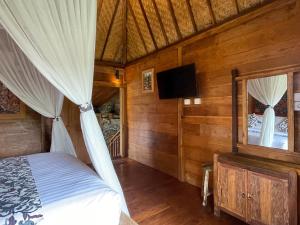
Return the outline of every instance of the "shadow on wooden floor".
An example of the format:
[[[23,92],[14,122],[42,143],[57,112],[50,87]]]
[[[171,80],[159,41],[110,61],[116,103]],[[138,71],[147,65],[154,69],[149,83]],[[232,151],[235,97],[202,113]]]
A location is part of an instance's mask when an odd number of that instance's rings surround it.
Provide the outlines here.
[[[177,179],[134,161],[129,159],[118,159],[114,164],[125,194],[131,216],[140,225],[243,225],[246,224],[226,214],[222,214],[220,218],[214,217],[212,207],[212,198],[209,198],[209,203],[207,208],[202,207],[201,190],[198,188],[188,184],[179,182]]]

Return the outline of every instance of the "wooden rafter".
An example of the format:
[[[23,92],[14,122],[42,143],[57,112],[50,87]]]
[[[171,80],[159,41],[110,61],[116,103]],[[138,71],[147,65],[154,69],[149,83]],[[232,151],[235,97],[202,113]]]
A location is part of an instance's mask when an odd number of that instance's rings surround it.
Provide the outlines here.
[[[143,16],[146,22],[151,37],[156,50],[158,49],[158,47],[155,39],[154,36],[153,32],[151,28],[150,23],[148,19],[146,14],[145,9],[141,0],[138,0],[142,11]]]
[[[240,13],[239,4],[238,5],[238,0],[233,1],[235,2],[236,9],[238,14]]]
[[[143,36],[139,26],[138,22],[136,18],[130,2],[129,0],[128,3],[128,7],[131,14],[134,20],[135,25],[138,31],[138,33],[140,37],[140,38],[142,41],[144,48],[147,54],[148,52],[148,50]]]
[[[120,3],[120,0],[117,0],[117,2],[114,9],[113,14],[110,25],[109,26],[109,27],[106,37],[102,51],[100,59],[103,60],[103,58],[107,44],[109,39],[113,24],[114,24],[115,17]]]
[[[177,35],[180,40],[182,39],[182,35],[177,21],[174,10],[171,0],[167,0],[170,12],[171,12],[172,19],[176,30]]]
[[[207,3],[209,10],[211,16],[214,24],[217,24],[216,18],[212,7],[211,0],[207,0]]]
[[[198,31],[197,26],[195,20],[194,13],[193,15],[192,7],[190,1],[191,0],[186,0],[186,2],[189,14],[193,25],[194,32],[197,32]]]
[[[122,43],[123,47],[122,52],[122,63],[124,66],[127,62],[127,12],[128,14],[127,9],[127,0],[123,0],[123,32]]]
[[[169,42],[168,37],[167,37],[165,29],[160,15],[157,5],[155,0],[152,0],[152,3],[154,7],[156,15],[160,24],[161,29],[166,43],[168,46]]]

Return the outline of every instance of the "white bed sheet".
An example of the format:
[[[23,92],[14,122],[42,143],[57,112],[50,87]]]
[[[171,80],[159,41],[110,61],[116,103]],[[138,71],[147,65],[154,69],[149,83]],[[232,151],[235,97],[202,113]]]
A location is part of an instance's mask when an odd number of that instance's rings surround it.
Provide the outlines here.
[[[106,185],[104,183],[95,172],[72,156],[56,153],[43,153],[27,156],[32,172],[42,204],[42,213],[45,217],[38,225],[119,225],[121,210],[121,200],[120,196]]]

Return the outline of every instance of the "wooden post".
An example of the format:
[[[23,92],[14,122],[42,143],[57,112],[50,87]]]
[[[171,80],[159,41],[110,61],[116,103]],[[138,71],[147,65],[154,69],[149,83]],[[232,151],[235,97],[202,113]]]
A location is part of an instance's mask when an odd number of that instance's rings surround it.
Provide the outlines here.
[[[185,171],[184,166],[184,154],[182,146],[182,126],[183,108],[183,99],[181,98],[179,99],[178,100],[178,179],[183,182],[185,181],[185,177],[184,175]],[[179,47],[178,50],[178,66],[181,66],[182,64],[182,47]]]
[[[126,110],[126,91],[125,78],[125,74],[123,74],[122,78],[124,79],[120,88],[120,151],[121,157],[125,157],[128,156],[127,149],[126,150],[127,142],[127,130],[126,123],[127,119]]]
[[[294,144],[295,146],[294,137],[294,131],[295,127],[294,116],[294,96],[293,77],[294,73],[293,72],[289,72],[287,75],[287,89],[288,107],[287,105],[288,111],[288,151],[294,152],[295,150]]]
[[[232,152],[238,152],[237,144],[238,142],[238,88],[236,78],[238,76],[239,72],[237,69],[233,69],[231,72],[232,76]]]

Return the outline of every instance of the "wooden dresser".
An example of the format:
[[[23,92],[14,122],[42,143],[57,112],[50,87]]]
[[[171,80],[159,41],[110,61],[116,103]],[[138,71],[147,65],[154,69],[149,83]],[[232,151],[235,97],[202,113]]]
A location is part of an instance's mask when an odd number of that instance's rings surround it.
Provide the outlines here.
[[[228,213],[244,221],[249,224],[270,225],[297,225],[297,175],[300,171],[300,166],[295,164],[272,160],[235,153],[228,153],[214,156],[214,193],[215,215],[219,216],[221,211]]]

